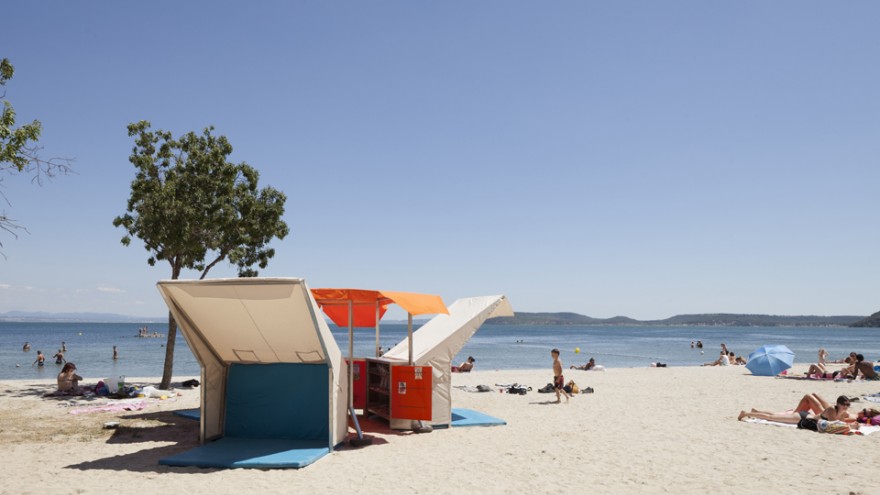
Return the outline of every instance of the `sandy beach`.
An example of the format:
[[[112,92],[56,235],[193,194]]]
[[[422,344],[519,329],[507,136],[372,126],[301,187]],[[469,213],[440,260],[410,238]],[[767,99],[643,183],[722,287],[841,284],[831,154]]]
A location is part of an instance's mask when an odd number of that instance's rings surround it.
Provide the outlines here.
[[[566,378],[595,389],[595,394],[579,394],[567,404],[554,404],[555,396],[536,392],[551,379],[549,370],[483,371],[454,375],[454,385],[492,385],[492,393],[471,393],[454,388],[453,406],[474,409],[507,420],[507,426],[444,429],[421,435],[390,431],[379,422],[365,421],[364,426],[376,439],[374,445],[358,449],[345,446],[302,470],[222,470],[158,466],[159,458],[197,446],[198,423],[172,415],[173,410],[198,407],[198,390],[179,390],[181,395],[167,400],[152,400],[140,411],[70,414],[71,410],[96,404],[88,401],[41,397],[55,385],[45,380],[0,381],[0,447],[5,473],[0,493],[106,493],[108,489],[147,493],[312,493],[323,490],[342,490],[360,493],[538,493],[582,491],[597,493],[766,493],[771,487],[775,493],[880,493],[877,473],[880,433],[865,437],[831,435],[736,421],[740,409],[783,410],[793,408],[803,394],[813,391],[832,401],[839,395],[855,396],[880,392],[880,382],[841,383],[754,377],[744,367],[682,368],[610,369],[604,372],[566,371]],[[534,390],[525,396],[501,394],[494,385],[514,382],[531,386]],[[133,378],[129,382],[155,385],[156,379]],[[102,429],[109,420],[121,422],[116,430]],[[853,403],[854,411],[874,404],[863,401]]]

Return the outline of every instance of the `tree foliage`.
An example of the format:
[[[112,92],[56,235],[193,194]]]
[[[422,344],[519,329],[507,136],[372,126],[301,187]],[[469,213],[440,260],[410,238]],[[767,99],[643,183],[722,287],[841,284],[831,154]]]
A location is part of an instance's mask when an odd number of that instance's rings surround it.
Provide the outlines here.
[[[129,159],[136,169],[126,213],[114,219],[113,224],[127,231],[121,242],[128,247],[133,237],[140,238],[149,254],[147,261],[153,267],[157,261],[165,261],[171,266],[171,279],[177,279],[183,270],[199,271],[202,280],[212,268],[224,260],[238,267],[239,276],[257,276],[256,266],[264,269],[275,252],[268,245],[273,238],[283,239],[290,231],[282,218],[286,195],[272,187],[258,188],[259,172],[245,163],[232,163],[227,160],[233,149],[226,137],[212,135],[213,127],[206,128],[200,136],[192,132],[175,139],[169,131],[151,130],[150,122],[142,121],[128,125],[128,134],[136,140]],[[169,330],[162,384],[163,389],[170,384],[176,326],[169,314]]]
[[[44,177],[52,178],[59,173],[69,173],[71,159],[63,158],[54,158],[44,159],[40,154],[42,148],[36,145],[42,130],[42,123],[37,120],[16,127],[16,113],[12,105],[6,98],[5,85],[14,75],[14,67],[6,57],[0,61],[0,86],[3,90],[0,96],[2,103],[2,113],[0,113],[0,187],[6,174],[28,173],[33,174],[32,181],[41,183]],[[4,230],[15,235],[14,231],[23,228],[4,214],[0,213],[0,229]],[[0,197],[8,203],[5,193],[0,189]]]

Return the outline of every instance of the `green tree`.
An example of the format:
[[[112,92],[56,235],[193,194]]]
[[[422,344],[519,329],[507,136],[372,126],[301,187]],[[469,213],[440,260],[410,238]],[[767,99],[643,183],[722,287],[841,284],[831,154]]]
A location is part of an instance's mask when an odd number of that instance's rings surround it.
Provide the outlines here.
[[[4,89],[0,97],[2,104],[2,113],[0,113],[0,188],[5,175],[23,173],[33,174],[32,182],[41,183],[44,177],[52,178],[59,173],[66,173],[70,171],[70,159],[62,158],[43,159],[40,155],[41,148],[36,145],[41,133],[42,127],[40,121],[36,120],[16,128],[16,113],[12,105],[6,98],[5,85],[14,76],[14,68],[8,59],[4,58],[0,61],[0,88]],[[15,230],[23,229],[15,221],[0,212],[0,228],[15,236]],[[9,205],[6,195],[0,189],[0,197]]]
[[[170,132],[161,130],[151,131],[149,122],[142,121],[128,125],[128,134],[136,140],[129,159],[136,169],[126,214],[113,219],[114,226],[123,227],[127,233],[122,240],[123,245],[130,245],[132,237],[140,238],[150,255],[147,261],[153,267],[157,261],[167,261],[171,268],[171,279],[178,279],[183,269],[199,271],[203,280],[213,266],[225,260],[238,267],[239,276],[257,276],[254,265],[265,268],[275,251],[267,246],[274,236],[282,240],[290,231],[282,218],[286,196],[272,187],[258,188],[259,172],[245,163],[234,164],[227,160],[233,149],[225,136],[214,137],[210,126],[200,135],[190,132],[177,139],[173,138]],[[170,386],[177,325],[169,312],[166,352],[161,388]]]

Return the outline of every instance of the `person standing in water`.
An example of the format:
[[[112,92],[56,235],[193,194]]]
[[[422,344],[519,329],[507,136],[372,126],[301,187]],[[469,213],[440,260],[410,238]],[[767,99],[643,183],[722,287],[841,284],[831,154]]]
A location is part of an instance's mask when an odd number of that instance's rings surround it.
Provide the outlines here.
[[[60,348],[58,351],[53,357],[55,359],[55,363],[60,365],[66,363],[63,352]]]
[[[113,347],[113,351],[112,358],[113,360],[117,360],[118,358],[118,354],[117,347],[115,344]]]
[[[37,352],[37,356],[32,366],[36,365],[39,367],[44,367],[45,357],[39,349]]]
[[[66,342],[64,341],[62,341],[61,346],[61,352],[67,352]]]
[[[554,376],[553,383],[557,399],[556,404],[561,402],[560,394],[564,395],[566,399],[566,404],[569,400],[569,395],[563,388],[565,384],[564,380],[562,363],[559,357],[561,352],[555,348],[551,350],[551,355],[553,358],[553,372]]]
[[[28,352],[31,348],[29,342],[25,342],[22,349],[24,353],[25,352]]]

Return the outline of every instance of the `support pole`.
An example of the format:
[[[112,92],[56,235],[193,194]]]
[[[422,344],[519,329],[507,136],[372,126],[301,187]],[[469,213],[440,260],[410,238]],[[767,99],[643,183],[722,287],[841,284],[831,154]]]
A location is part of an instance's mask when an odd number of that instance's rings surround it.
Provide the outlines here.
[[[349,340],[348,367],[348,407],[349,413],[356,431],[356,438],[350,440],[351,446],[358,446],[367,445],[371,443],[373,439],[364,437],[355,412],[353,400],[353,380],[354,376],[353,369],[353,300],[348,300],[348,318]]]
[[[409,364],[411,367],[414,363],[413,356],[413,315],[410,313],[408,313],[408,350]]]
[[[377,358],[381,356],[380,337],[380,328],[379,324],[380,316],[380,305],[377,299],[375,310],[375,322],[376,340],[375,344],[376,348],[376,353],[375,355]]]

